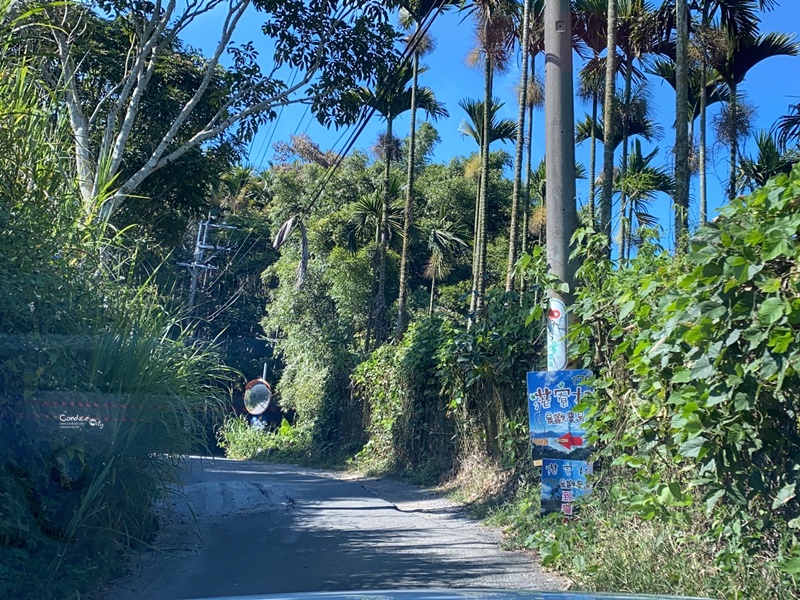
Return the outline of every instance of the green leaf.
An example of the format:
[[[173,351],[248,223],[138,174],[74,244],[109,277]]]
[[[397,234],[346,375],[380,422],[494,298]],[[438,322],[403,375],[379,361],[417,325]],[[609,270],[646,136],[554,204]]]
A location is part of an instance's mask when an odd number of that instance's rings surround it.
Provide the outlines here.
[[[781,280],[778,278],[770,278],[758,286],[763,292],[768,293],[773,293],[779,291],[781,287]]]
[[[706,510],[709,514],[713,509],[714,507],[721,498],[725,496],[727,490],[723,489],[720,489],[715,492],[706,498]]]
[[[755,246],[760,244],[766,238],[763,232],[759,230],[753,230],[746,235],[744,239],[745,244],[749,246]]]
[[[776,509],[793,499],[796,495],[795,491],[796,483],[792,483],[784,486],[778,493],[774,500],[772,505],[772,509]]]
[[[715,373],[715,369],[706,356],[703,356],[694,363],[691,370],[691,375],[692,379],[704,380],[711,376]]]
[[[675,372],[671,380],[674,383],[687,383],[693,379],[691,371],[687,369],[682,369],[682,370]]]
[[[776,322],[782,318],[784,314],[784,305],[782,299],[778,297],[770,297],[765,300],[759,309],[759,318],[766,324],[771,324]]]
[[[679,501],[683,501],[683,494],[680,485],[676,482],[671,482],[668,486],[671,494],[675,500]]]
[[[707,441],[705,437],[699,436],[688,440],[682,444],[679,449],[680,455],[687,458],[699,458],[704,449],[704,445]]]
[[[691,252],[690,259],[693,262],[701,265],[709,262],[718,256],[718,251],[712,244],[705,244],[696,249]]]
[[[785,328],[777,328],[771,332],[768,345],[773,348],[773,352],[780,354],[785,353],[793,343],[794,337],[792,330]]]
[[[765,240],[762,246],[763,252],[762,257],[764,261],[770,261],[782,255],[788,255],[791,251],[791,247],[785,236],[781,235],[776,232],[776,233]]]
[[[731,257],[726,260],[726,264],[731,268],[734,276],[739,283],[743,283],[753,278],[763,267],[763,265],[755,264],[753,263],[743,256],[740,255]]]
[[[780,564],[780,571],[790,574],[796,574],[800,573],[800,556],[796,556],[789,559]]]
[[[733,329],[729,334],[725,341],[725,345],[730,346],[737,342],[741,335],[742,331],[741,329]]]
[[[619,319],[623,319],[631,313],[636,304],[635,300],[630,300],[622,304],[620,308]]]

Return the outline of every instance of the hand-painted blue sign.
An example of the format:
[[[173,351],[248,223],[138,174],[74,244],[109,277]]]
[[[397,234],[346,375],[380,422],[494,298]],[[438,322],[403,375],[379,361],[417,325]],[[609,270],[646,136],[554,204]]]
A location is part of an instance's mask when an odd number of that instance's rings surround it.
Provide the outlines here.
[[[530,429],[534,458],[564,458],[585,446],[584,412],[574,412],[574,408],[591,388],[586,382],[592,377],[592,371],[585,369],[577,370],[531,372],[527,373],[527,383]],[[588,451],[581,453],[588,456]]]
[[[588,495],[591,489],[586,480],[586,475],[590,475],[594,472],[592,463],[576,460],[549,459],[545,458],[542,462],[541,499],[541,513],[560,512],[566,516],[573,516],[573,504],[578,498]]]
[[[542,483],[542,512],[560,512],[571,516],[573,499],[587,494],[585,475],[591,472],[592,465],[586,461],[593,450],[586,446],[585,423],[585,411],[574,411],[575,406],[581,403],[583,396],[592,390],[586,382],[594,376],[589,369],[553,371],[529,372],[527,378],[530,432],[533,458],[543,460]],[[548,473],[545,468],[557,472],[558,476]]]

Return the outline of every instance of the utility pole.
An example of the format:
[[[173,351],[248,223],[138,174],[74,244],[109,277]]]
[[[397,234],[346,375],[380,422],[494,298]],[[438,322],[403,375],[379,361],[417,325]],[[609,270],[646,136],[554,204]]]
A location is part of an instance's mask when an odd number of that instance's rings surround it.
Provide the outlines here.
[[[236,229],[236,227],[225,224],[216,224],[211,221],[211,216],[209,212],[207,219],[198,223],[198,230],[196,238],[196,242],[192,261],[188,263],[182,262],[177,265],[189,268],[191,278],[186,320],[188,324],[192,317],[196,300],[196,295],[200,273],[210,270],[218,270],[217,266],[212,265],[208,262],[220,251],[230,251],[234,247],[220,246],[208,243],[208,237],[209,229]],[[204,256],[206,251],[214,251],[214,254],[208,257]]]
[[[546,232],[547,258],[550,271],[561,281],[569,285],[569,293],[549,289],[549,307],[547,319],[548,343],[548,371],[567,369],[568,360],[567,341],[568,310],[573,290],[574,266],[569,259],[571,238],[577,226],[575,175],[573,70],[572,59],[571,0],[546,0],[544,15],[545,69],[546,173]]]

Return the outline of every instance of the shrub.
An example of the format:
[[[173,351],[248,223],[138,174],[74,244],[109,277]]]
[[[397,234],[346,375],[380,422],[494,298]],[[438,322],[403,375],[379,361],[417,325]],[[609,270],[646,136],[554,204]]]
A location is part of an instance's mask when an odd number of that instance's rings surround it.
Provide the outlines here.
[[[581,324],[574,334],[585,365],[596,367],[596,392],[590,402],[590,432],[611,469],[600,483],[611,492],[608,502],[644,520],[662,519],[667,523],[688,525],[699,518],[693,504],[702,501],[703,540],[714,549],[713,568],[734,572],[756,555],[789,573],[800,572],[799,510],[796,489],[800,475],[800,380],[797,369],[800,358],[800,287],[797,236],[800,229],[800,168],[779,177],[749,197],[737,199],[722,210],[719,218],[697,232],[687,257],[673,257],[648,244],[630,264],[612,272],[605,261],[588,258],[584,264],[576,308]]]

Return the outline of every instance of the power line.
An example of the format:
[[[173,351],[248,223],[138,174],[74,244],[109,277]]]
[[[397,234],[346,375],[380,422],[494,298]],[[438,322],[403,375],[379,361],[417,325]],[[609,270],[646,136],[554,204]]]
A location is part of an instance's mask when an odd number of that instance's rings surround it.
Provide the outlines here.
[[[319,198],[336,171],[341,165],[345,156],[349,153],[377,110],[374,106],[366,109],[361,118],[356,124],[356,128],[353,134],[349,138],[343,151],[339,153],[333,163],[328,169],[311,196],[311,200],[303,212],[308,213]],[[422,39],[443,9],[444,2],[440,1],[437,8],[429,12],[424,18],[431,18],[422,26],[418,30],[412,39],[412,43],[407,45],[400,57],[399,66],[405,67]],[[383,97],[401,75],[401,68],[396,68],[389,84],[378,90],[378,100]]]

